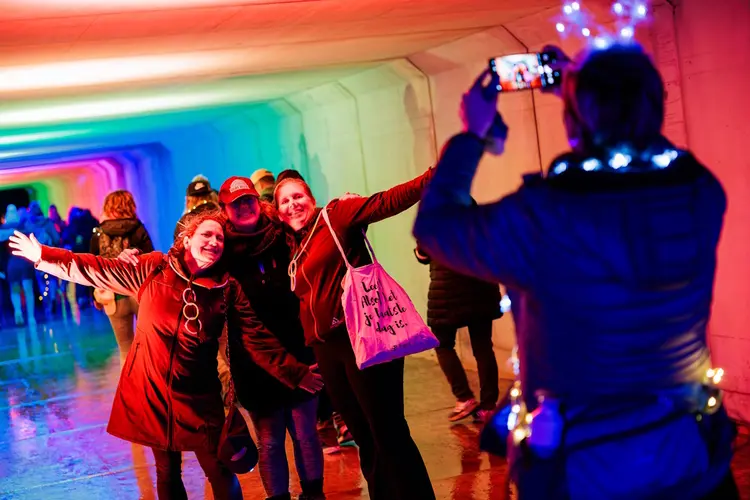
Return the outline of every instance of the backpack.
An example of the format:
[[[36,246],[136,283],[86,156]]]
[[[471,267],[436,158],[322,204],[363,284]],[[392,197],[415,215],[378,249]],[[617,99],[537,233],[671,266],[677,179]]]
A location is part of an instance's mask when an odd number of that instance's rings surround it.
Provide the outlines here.
[[[99,229],[98,231],[99,235],[99,253],[101,257],[110,258],[117,258],[122,251],[130,247],[130,243],[129,238],[121,236],[115,236],[113,237],[103,232]]]
[[[102,231],[98,227],[97,231],[98,235],[99,253],[100,257],[116,259],[124,249],[129,248],[130,244],[128,237],[118,236],[112,237]],[[115,302],[116,298],[115,294],[109,291],[101,289],[95,289],[94,294],[95,301],[102,306],[105,312],[109,315],[115,314],[116,309]]]

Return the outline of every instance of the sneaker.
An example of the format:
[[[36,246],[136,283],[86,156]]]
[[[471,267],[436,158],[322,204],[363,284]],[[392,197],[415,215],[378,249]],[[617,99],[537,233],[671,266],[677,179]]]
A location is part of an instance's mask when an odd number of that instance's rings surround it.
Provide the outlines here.
[[[355,446],[355,441],[346,424],[340,414],[334,412],[333,418],[335,426],[337,433],[337,441],[340,446]]]
[[[473,399],[469,399],[471,400],[457,402],[455,407],[453,411],[449,414],[449,422],[455,422],[461,420],[467,417],[476,411],[479,405],[477,401]]]

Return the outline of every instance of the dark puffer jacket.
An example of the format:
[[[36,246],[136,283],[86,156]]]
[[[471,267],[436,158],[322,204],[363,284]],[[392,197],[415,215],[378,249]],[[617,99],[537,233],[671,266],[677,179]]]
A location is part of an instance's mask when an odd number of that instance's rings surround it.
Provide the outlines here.
[[[309,370],[308,366],[299,362],[286,352],[274,336],[260,323],[237,282],[228,275],[189,277],[181,258],[173,254],[165,255],[155,252],[140,257],[136,266],[87,254],[74,254],[66,250],[43,247],[39,270],[76,283],[105,289],[115,293],[139,298],[140,308],[136,327],[137,333],[120,378],[107,431],[125,440],[164,450],[215,452],[225,418],[217,369],[218,340],[227,321],[230,342],[243,347],[252,359],[290,387],[297,387]],[[183,294],[189,286],[195,293],[201,327],[186,325]]]
[[[457,273],[434,261],[421,249],[417,247],[415,252],[418,262],[430,266],[430,281],[428,294],[427,315],[427,324],[432,328],[459,328],[467,326],[473,321],[482,320],[494,320],[503,316],[499,304],[501,297],[498,285]]]
[[[254,233],[240,233],[230,226],[226,228],[225,254],[229,272],[239,283],[262,323],[298,361],[311,365],[315,362],[312,349],[306,346],[303,328],[299,316],[299,300],[291,290],[287,271],[290,259],[290,251],[282,223],[263,214]],[[276,409],[282,406],[310,399],[312,395],[299,389],[289,389],[256,364],[242,347],[230,343],[231,371],[239,401],[249,412]]]

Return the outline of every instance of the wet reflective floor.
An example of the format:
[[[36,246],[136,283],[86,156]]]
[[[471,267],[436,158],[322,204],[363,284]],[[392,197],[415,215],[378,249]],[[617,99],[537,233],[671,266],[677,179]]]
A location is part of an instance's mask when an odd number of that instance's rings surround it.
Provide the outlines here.
[[[4,328],[0,333],[0,499],[90,500],[155,499],[155,474],[151,451],[107,435],[105,429],[119,372],[119,358],[109,323],[104,315],[95,311],[87,311],[45,325],[40,323],[33,333],[26,328]],[[479,426],[471,423],[449,425],[446,416],[454,401],[436,363],[420,359],[408,359],[406,378],[406,409],[413,435],[422,452],[439,499],[480,500],[502,498],[506,475],[505,461],[479,452],[477,446]],[[359,469],[356,448],[345,448],[339,453],[326,456],[326,492],[330,500],[344,500],[368,498]],[[213,498],[193,454],[185,454],[183,476],[190,499]],[[750,447],[744,445],[750,438],[745,432],[740,439],[741,448],[735,461],[735,473],[745,498],[750,500]],[[240,478],[246,499],[265,499],[256,471]],[[292,492],[298,492],[297,479],[292,477]]]

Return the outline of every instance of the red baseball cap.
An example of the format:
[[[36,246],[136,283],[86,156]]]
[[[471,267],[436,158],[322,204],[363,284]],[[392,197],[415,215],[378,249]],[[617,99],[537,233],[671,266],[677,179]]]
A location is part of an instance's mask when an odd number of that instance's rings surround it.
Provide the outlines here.
[[[253,196],[259,199],[259,195],[253,184],[249,178],[234,176],[227,179],[221,186],[219,194],[219,200],[221,204],[226,205],[231,203],[243,196]]]

